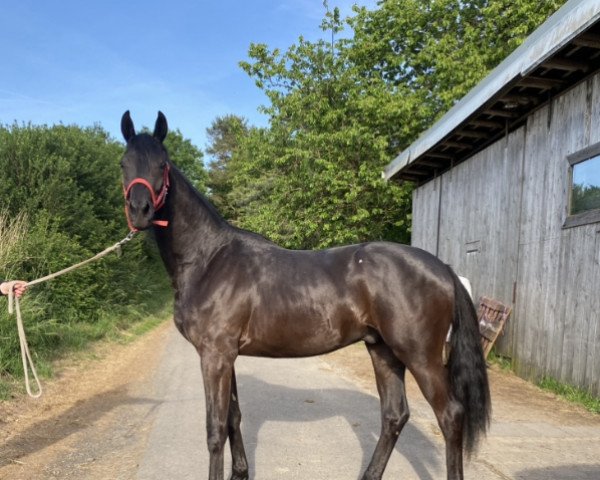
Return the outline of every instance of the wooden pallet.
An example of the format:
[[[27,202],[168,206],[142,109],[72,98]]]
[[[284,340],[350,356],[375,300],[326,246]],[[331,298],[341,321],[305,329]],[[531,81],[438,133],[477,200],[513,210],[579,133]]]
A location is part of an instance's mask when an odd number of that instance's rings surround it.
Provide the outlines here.
[[[512,310],[512,308],[498,301],[488,297],[481,296],[478,311],[478,320],[484,356],[486,359],[499,335],[504,331]]]

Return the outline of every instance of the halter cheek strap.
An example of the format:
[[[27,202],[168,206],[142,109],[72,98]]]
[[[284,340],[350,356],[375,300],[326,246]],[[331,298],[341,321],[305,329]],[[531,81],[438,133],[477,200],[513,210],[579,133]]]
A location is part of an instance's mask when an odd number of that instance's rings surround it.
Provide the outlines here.
[[[128,200],[132,187],[137,184],[141,184],[149,190],[155,212],[164,206],[170,183],[169,180],[169,165],[167,164],[163,171],[163,185],[158,195],[156,195],[155,191],[147,180],[140,177],[138,177],[131,181],[127,187],[124,186],[124,196],[126,200]],[[125,212],[128,224],[131,231],[139,231],[132,224],[130,218],[126,202],[125,207]],[[164,220],[153,220],[152,224],[162,227],[168,227],[168,221]]]

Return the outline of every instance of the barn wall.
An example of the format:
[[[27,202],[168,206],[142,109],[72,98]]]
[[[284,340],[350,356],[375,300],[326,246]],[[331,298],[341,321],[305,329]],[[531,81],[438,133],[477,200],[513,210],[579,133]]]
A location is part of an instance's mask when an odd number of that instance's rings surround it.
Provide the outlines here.
[[[508,333],[498,344],[499,350],[513,358],[518,374],[534,380],[545,375],[589,389],[598,396],[600,391],[600,223],[563,229],[568,210],[569,164],[566,157],[600,140],[600,76],[596,75],[563,95],[530,116],[526,125],[434,180],[416,189],[413,199],[413,244],[435,253],[472,282],[474,297],[489,295],[515,307]]]
[[[600,227],[598,223],[567,229],[562,228],[568,213],[569,165],[566,157],[600,140],[600,115],[597,107],[600,91],[600,76],[595,76],[560,97],[528,119],[524,169],[524,190],[519,245],[519,298],[516,304],[518,342],[513,345],[513,352],[520,374],[534,379],[546,374],[565,382],[589,388],[600,395],[600,304],[599,300],[600,268],[598,261],[598,241]]]
[[[441,178],[439,177],[418,188],[413,192],[413,215],[411,238],[411,243],[432,253],[437,255],[437,250],[438,234],[437,230],[439,206],[440,200]]]
[[[482,295],[490,296],[511,305],[517,273],[518,228],[521,197],[520,192],[524,137],[524,129],[519,129],[508,136],[508,141],[502,140],[436,179],[416,189],[413,199],[413,227],[412,244],[438,255],[442,260],[451,265],[459,275],[466,276],[471,282],[475,300]],[[510,344],[511,328],[502,340],[502,346]],[[439,207],[442,212],[438,221],[437,214]],[[436,242],[439,234],[439,250]]]

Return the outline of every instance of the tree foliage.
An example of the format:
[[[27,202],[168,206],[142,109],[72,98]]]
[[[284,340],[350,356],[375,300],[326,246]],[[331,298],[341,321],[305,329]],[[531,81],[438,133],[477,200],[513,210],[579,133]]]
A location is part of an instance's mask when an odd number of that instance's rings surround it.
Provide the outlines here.
[[[0,277],[31,280],[59,270],[85,259],[120,240],[127,232],[121,175],[119,161],[123,153],[123,144],[112,140],[101,127],[84,128],[60,125],[51,127],[14,124],[10,126],[0,126],[0,169],[3,173],[0,185],[0,218],[9,225],[21,225],[18,241],[10,232],[16,228],[0,228],[0,251],[11,251],[0,257]],[[161,308],[170,296],[166,275],[156,253],[144,242],[137,238],[125,247],[121,258],[113,255],[49,282],[34,286],[23,302],[30,345],[35,355],[51,357],[66,347],[80,344]],[[174,160],[198,186],[202,186],[206,176],[201,161],[201,152],[176,131],[171,134],[167,142]],[[7,317],[5,309],[0,309],[0,336],[3,340],[0,356],[0,376],[20,372],[17,336],[13,319]]]
[[[572,191],[572,197],[571,214],[576,214],[592,210],[596,210],[600,209],[600,186],[581,184],[573,184]]]
[[[262,109],[269,117],[269,127],[243,129],[226,156],[211,165],[211,176],[222,179],[215,190],[215,202],[225,207],[230,218],[239,225],[260,232],[286,246],[297,248],[325,247],[336,244],[381,239],[408,242],[409,235],[411,186],[384,182],[379,175],[385,165],[464,95],[564,2],[560,0],[531,1],[483,0],[466,1],[446,0],[390,0],[379,2],[374,10],[355,7],[354,17],[342,20],[337,9],[327,9],[322,24],[325,39],[313,41],[301,38],[284,51],[261,44],[251,44],[248,59],[240,64],[270,100]],[[216,149],[221,139],[212,138]]]
[[[184,137],[180,130],[176,129],[170,131],[165,139],[164,144],[168,151],[170,158],[198,190],[204,192],[207,188],[208,175],[203,162],[203,152],[188,139]]]
[[[407,242],[408,188],[383,182],[380,172],[388,160],[386,137],[368,120],[377,117],[377,121],[384,122],[385,109],[377,96],[366,97],[357,78],[355,69],[349,67],[346,53],[349,43],[346,39],[310,42],[302,38],[284,53],[261,44],[252,45],[249,54],[254,63],[245,62],[241,65],[265,92],[272,103],[264,109],[270,118],[270,127],[261,131],[255,131],[246,139],[245,150],[235,160],[246,164],[239,169],[247,175],[236,180],[236,184],[250,194],[250,198],[243,199],[243,225],[251,229],[258,230],[284,245],[297,248],[313,248],[385,238]],[[343,27],[335,10],[326,16],[323,28],[337,33]]]
[[[391,144],[397,149],[404,148],[467,93],[531,34],[542,23],[563,4],[566,0],[474,0],[468,1],[446,0],[390,0],[379,2],[377,9],[356,8],[356,16],[347,20],[354,33],[350,57],[359,70],[359,76],[367,79],[375,85],[384,84],[391,103],[398,112],[400,125],[395,132],[391,132]]]
[[[225,218],[232,220],[236,219],[235,204],[231,201],[232,191],[233,165],[231,161],[234,155],[238,150],[243,138],[248,134],[249,128],[246,119],[235,115],[225,115],[215,119],[207,130],[207,134],[209,142],[206,152],[210,159],[207,186],[210,192],[211,199],[216,207]]]

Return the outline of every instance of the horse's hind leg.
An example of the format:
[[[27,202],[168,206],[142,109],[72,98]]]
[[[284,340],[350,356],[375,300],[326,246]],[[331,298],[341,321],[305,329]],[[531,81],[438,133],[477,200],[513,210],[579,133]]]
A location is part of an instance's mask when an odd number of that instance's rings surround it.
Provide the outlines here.
[[[392,451],[402,430],[409,417],[409,411],[405,393],[404,379],[405,367],[386,344],[381,341],[375,344],[367,344],[367,348],[371,357],[375,372],[377,387],[380,396],[381,410],[381,434],[369,465],[361,480],[379,480],[382,476]]]
[[[237,388],[235,370],[233,370],[231,382],[231,397],[229,407],[228,418],[227,422],[228,426],[228,435],[232,457],[232,475],[231,480],[248,480],[248,466],[240,428],[241,418]]]
[[[464,410],[458,401],[452,398],[447,372],[441,361],[420,368],[411,365],[411,370],[423,394],[433,409],[445,440],[447,473],[448,480],[463,480],[463,474],[463,426]]]

